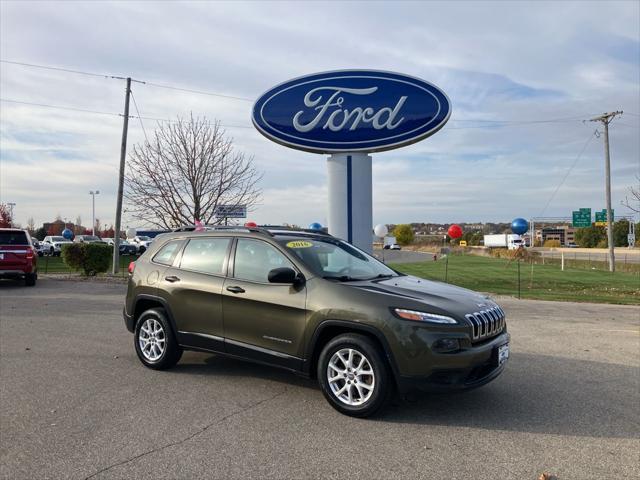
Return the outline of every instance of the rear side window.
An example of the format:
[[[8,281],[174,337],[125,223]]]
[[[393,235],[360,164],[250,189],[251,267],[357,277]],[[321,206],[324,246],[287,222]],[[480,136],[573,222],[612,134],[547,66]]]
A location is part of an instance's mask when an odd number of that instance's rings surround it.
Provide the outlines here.
[[[222,275],[224,262],[230,242],[230,238],[217,238],[212,237],[208,238],[203,238],[191,239],[185,248],[182,257],[180,265],[181,269],[191,270],[211,274]]]
[[[26,233],[21,231],[16,231],[14,232],[0,232],[0,245],[19,245],[24,246],[29,245],[29,242]]]
[[[169,266],[172,265],[174,259],[179,249],[179,247],[182,242],[181,240],[169,242],[158,251],[152,260],[156,263]]]

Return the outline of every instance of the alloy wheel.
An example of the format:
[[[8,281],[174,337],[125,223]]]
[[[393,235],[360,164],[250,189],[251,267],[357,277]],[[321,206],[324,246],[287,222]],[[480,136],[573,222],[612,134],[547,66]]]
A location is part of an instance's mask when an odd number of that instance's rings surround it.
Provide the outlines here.
[[[154,362],[161,358],[165,350],[166,344],[166,335],[161,323],[157,320],[153,318],[148,318],[143,324],[140,329],[138,337],[139,346],[143,356],[149,361]]]
[[[367,401],[373,393],[375,388],[375,374],[370,362],[362,352],[352,348],[344,348],[335,352],[332,356],[328,364],[326,374],[328,383],[332,392],[336,398],[346,405],[353,406],[361,405]]]

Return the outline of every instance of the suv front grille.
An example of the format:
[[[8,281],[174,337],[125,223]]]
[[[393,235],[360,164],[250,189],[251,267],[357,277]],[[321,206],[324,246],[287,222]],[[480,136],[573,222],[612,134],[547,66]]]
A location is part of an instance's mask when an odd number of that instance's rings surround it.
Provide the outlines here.
[[[497,335],[504,329],[505,323],[505,313],[500,307],[496,306],[496,307],[465,315],[466,319],[472,324],[472,332],[473,341],[483,340]]]

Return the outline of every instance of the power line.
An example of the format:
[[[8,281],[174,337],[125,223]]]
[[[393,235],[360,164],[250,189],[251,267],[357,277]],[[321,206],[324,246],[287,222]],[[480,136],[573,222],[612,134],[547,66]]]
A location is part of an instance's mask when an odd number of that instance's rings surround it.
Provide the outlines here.
[[[77,74],[88,76],[104,78],[125,79],[125,77],[89,72],[78,70],[43,65],[23,62],[19,62],[4,60],[0,60],[0,62],[10,64],[22,66]],[[174,90],[216,97],[252,102],[253,100],[245,97],[235,96],[185,88],[153,83],[155,82],[138,81],[138,83],[142,83],[154,87]]]
[[[122,114],[116,113],[99,111],[80,108],[74,107],[46,104],[29,102],[10,99],[0,98],[1,103],[2,102],[20,104],[25,105],[42,107],[58,109],[74,111],[96,114],[112,116],[122,116]]]
[[[65,110],[96,114],[121,117],[124,115],[120,113],[106,112],[80,108],[75,107],[55,105],[38,103],[15,100],[12,99],[0,98],[0,102],[5,102],[33,106]],[[142,116],[129,115],[129,118],[140,118],[144,120],[171,123],[177,123],[179,120],[171,120],[162,118]],[[251,129],[254,127],[246,125],[222,124],[220,125],[226,128],[244,128]]]
[[[23,62],[19,62],[4,60],[0,60],[1,63],[4,63],[29,67],[43,69],[79,74],[89,76],[95,77],[110,78],[112,75],[101,74],[82,71],[78,70],[68,69],[60,67],[56,67],[27,63]]]
[[[568,170],[567,171],[554,191],[550,198],[541,212],[537,217],[542,217],[551,203],[555,197],[557,193],[568,177],[585,151],[587,147],[592,140],[596,135],[596,130],[590,136]]]
[[[139,121],[147,144],[149,144],[148,138],[143,123],[142,118],[140,114],[136,100],[132,89],[130,92],[134,105],[136,112],[137,112]]]
[[[249,102],[253,102],[254,100],[244,97],[234,96],[214,93],[184,88],[158,84],[151,82],[146,82],[146,85],[167,89],[192,93],[211,96],[230,99],[245,101]]]

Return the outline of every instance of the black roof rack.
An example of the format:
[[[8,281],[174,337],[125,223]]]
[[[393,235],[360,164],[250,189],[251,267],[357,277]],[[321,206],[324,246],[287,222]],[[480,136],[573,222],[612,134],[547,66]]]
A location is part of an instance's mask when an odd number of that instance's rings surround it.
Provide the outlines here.
[[[274,233],[279,234],[294,233],[325,236],[332,237],[330,234],[322,230],[305,229],[279,225],[260,225],[256,227],[248,227],[240,225],[231,225],[227,226],[221,225],[202,225],[203,231],[226,231],[249,232],[266,234],[273,237]],[[194,225],[183,225],[183,226],[173,229],[172,232],[186,232],[195,231],[198,226]]]
[[[273,233],[273,232],[284,233],[289,232],[296,233],[303,233],[319,235],[332,237],[332,235],[322,230],[306,229],[286,226],[276,225],[260,225],[259,227],[267,230]]]
[[[203,228],[203,231],[240,231],[266,234],[272,236],[272,234],[267,230],[263,228],[259,227],[249,227],[238,225],[204,225],[200,226],[192,225],[184,225],[172,230],[174,232],[185,232],[194,231],[198,228]]]

